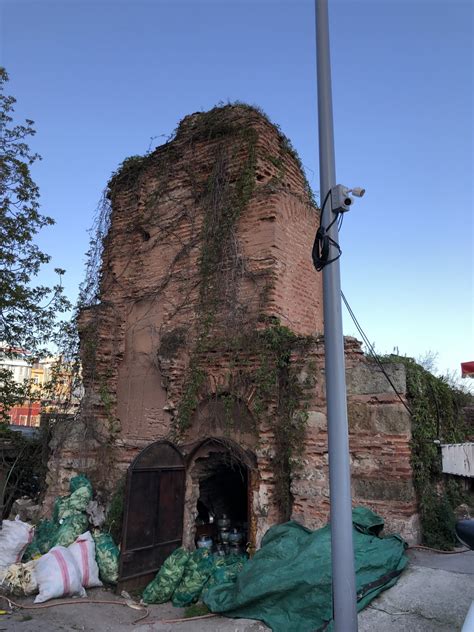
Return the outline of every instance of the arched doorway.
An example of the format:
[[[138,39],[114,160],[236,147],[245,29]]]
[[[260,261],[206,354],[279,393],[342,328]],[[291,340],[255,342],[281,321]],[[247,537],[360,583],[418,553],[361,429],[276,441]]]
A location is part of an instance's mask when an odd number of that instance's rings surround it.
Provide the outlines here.
[[[199,442],[187,456],[187,464],[183,542],[185,546],[192,547],[200,535],[212,536],[216,545],[219,541],[217,521],[225,515],[230,522],[230,527],[234,527],[244,533],[244,541],[254,543],[255,519],[252,510],[252,496],[256,478],[256,460],[253,454],[228,438],[220,437],[212,437]]]
[[[197,537],[207,530],[217,541],[217,519],[226,513],[233,525],[246,532],[246,541],[254,542],[255,523],[252,511],[252,492],[256,475],[255,457],[233,441],[225,438],[212,437],[179,448],[168,441],[158,441],[145,448],[130,465],[127,475],[118,590],[139,588],[147,584],[155,575],[166,558],[180,545],[193,548]],[[210,521],[211,512],[214,520]]]

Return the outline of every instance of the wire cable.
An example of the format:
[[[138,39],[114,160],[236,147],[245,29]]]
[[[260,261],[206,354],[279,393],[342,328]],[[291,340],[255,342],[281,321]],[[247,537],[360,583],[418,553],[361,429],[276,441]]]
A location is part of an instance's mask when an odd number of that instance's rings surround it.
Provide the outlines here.
[[[323,218],[324,210],[330,195],[331,195],[331,190],[329,190],[326,195],[323,201],[323,203],[321,207],[320,220],[320,226],[321,226]]]
[[[412,415],[412,411],[396,388],[394,384],[384,367],[382,362],[378,356],[357,319],[346,298],[343,292],[341,290],[341,297],[350,315],[370,354],[373,358],[384,375],[397,396],[408,412]]]
[[[328,232],[334,223],[338,221],[338,226],[342,225],[342,221],[339,225],[340,213],[338,212],[334,212],[334,217],[327,227],[323,227],[323,216],[325,208],[331,194],[331,188],[325,196],[321,209],[319,227],[316,234],[312,250],[312,258],[314,266],[317,271],[322,271],[325,266],[337,260],[341,256],[342,251],[338,243],[328,235]],[[339,252],[336,256],[330,259],[329,260],[331,245]]]

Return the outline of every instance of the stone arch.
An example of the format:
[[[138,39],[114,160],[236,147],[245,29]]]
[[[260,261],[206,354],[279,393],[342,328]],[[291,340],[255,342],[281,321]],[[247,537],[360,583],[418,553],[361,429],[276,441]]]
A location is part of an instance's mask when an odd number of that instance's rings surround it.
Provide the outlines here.
[[[201,400],[191,418],[190,425],[185,434],[185,443],[194,443],[204,438],[221,438],[229,441],[231,436],[235,446],[248,447],[255,446],[258,436],[256,421],[243,398],[229,391],[221,390]]]
[[[216,501],[212,509],[218,514],[226,507],[235,509],[239,520],[247,523],[247,541],[255,545],[255,536],[256,526],[254,513],[252,509],[253,503],[253,493],[258,479],[257,458],[251,449],[245,448],[234,440],[225,437],[209,436],[194,445],[187,454],[186,486],[183,529],[183,546],[193,547],[197,532],[196,520],[198,516],[198,501],[204,498],[205,493],[215,493]],[[211,535],[217,536],[216,525],[210,527]],[[215,489],[216,481],[221,483]]]

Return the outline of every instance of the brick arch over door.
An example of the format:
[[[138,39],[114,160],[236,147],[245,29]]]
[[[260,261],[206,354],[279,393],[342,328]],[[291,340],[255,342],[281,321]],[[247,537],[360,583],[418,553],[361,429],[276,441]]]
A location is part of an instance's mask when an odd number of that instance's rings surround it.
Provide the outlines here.
[[[244,399],[227,392],[210,395],[199,403],[191,419],[190,425],[184,438],[187,444],[200,442],[203,437],[211,441],[213,437],[222,437],[233,441],[236,447],[251,448],[255,447],[258,437],[256,421],[250,411]]]

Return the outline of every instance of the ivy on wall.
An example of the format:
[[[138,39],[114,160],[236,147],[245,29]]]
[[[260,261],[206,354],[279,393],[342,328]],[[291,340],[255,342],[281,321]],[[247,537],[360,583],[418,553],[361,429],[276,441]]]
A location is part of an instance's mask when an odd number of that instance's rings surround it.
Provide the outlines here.
[[[202,178],[202,165],[189,162],[185,167],[198,216],[203,219],[189,230],[191,241],[182,245],[173,263],[188,255],[191,249],[199,248],[195,285],[198,289],[197,322],[193,322],[193,335],[189,337],[185,327],[172,328],[172,319],[161,327],[159,355],[170,361],[185,349],[189,358],[184,384],[174,419],[174,437],[178,440],[184,436],[198,404],[205,395],[206,373],[206,356],[214,346],[231,354],[235,365],[244,362],[246,350],[253,348],[261,357],[259,365],[248,370],[246,378],[256,387],[252,411],[257,422],[268,418],[269,407],[274,406],[273,423],[276,450],[273,460],[277,501],[284,516],[290,516],[290,477],[303,449],[306,420],[304,393],[291,362],[292,351],[307,343],[277,321],[257,322],[245,300],[238,297],[241,279],[252,279],[237,236],[238,222],[257,189],[257,164],[266,161],[278,173],[265,185],[259,185],[259,195],[271,195],[280,188],[291,194],[283,184],[285,173],[285,157],[289,156],[301,169],[301,162],[289,140],[280,133],[277,155],[268,155],[258,147],[258,129],[250,119],[256,115],[268,120],[258,109],[239,102],[185,118],[178,128],[173,142],[165,144],[158,152],[127,158],[112,176],[102,202],[96,225],[96,237],[89,254],[88,275],[81,294],[82,308],[97,304],[103,292],[103,250],[109,238],[111,209],[121,192],[125,192],[129,202],[140,195],[141,215],[133,220],[143,239],[151,239],[146,222],[154,217],[154,245],[166,229],[155,221],[160,203],[167,199],[166,187],[170,171],[183,147],[188,148],[206,141],[213,153],[212,167],[206,179]],[[115,431],[114,416],[114,399],[109,390],[109,375],[100,376],[88,366],[87,375],[91,375],[111,431]],[[98,325],[96,321],[83,338],[83,354],[94,367],[100,341],[96,341]],[[184,209],[182,214],[173,218],[173,229],[182,221],[192,221],[190,209]],[[311,190],[303,175],[304,200],[314,207]],[[260,302],[264,301],[268,287],[260,280],[256,285]],[[153,191],[142,185],[151,168],[153,172]],[[177,270],[171,266],[164,283],[176,278]],[[163,283],[155,292],[156,297],[165,288]],[[174,238],[171,231],[164,236]]]
[[[108,508],[105,521],[103,527],[103,529],[111,534],[115,542],[120,543],[122,538],[123,524],[124,506],[126,487],[126,477],[124,476],[119,479],[112,494]]]
[[[405,364],[407,377],[407,391],[412,417],[412,461],[414,485],[418,497],[423,541],[428,546],[441,549],[452,549],[456,542],[454,527],[455,523],[455,509],[459,504],[470,501],[457,477],[443,475],[440,448],[434,441],[439,440],[443,443],[461,443],[468,438],[469,432],[462,408],[472,401],[472,397],[453,387],[442,377],[436,377],[409,358],[396,358]],[[474,503],[471,495],[470,502]]]
[[[245,379],[253,385],[255,394],[250,409],[258,423],[268,416],[269,406],[273,403],[276,407],[272,414],[272,428],[274,433],[275,451],[272,461],[274,473],[274,495],[282,516],[287,519],[291,512],[290,480],[292,471],[296,468],[303,450],[307,415],[305,409],[304,394],[291,363],[292,350],[310,341],[297,336],[275,319],[270,319],[265,323],[245,319],[247,306],[239,303],[237,295],[238,283],[246,273],[246,263],[240,251],[236,230],[237,223],[255,192],[258,134],[256,129],[228,119],[229,108],[216,108],[198,118],[192,132],[192,140],[220,141],[216,145],[214,166],[201,197],[205,214],[201,235],[199,324],[197,343],[191,355],[186,382],[175,419],[176,436],[184,436],[203,392],[206,380],[205,359],[209,352],[221,351],[231,355],[230,366],[240,366],[248,350],[252,349],[261,361],[245,372]],[[283,156],[287,153],[301,166],[299,159],[289,141],[281,134],[279,156],[264,155],[264,159],[278,168],[278,182],[271,182],[266,194],[272,193],[284,177]],[[226,334],[216,327],[217,314],[226,313]],[[236,157],[241,165],[237,174],[228,167],[236,162]],[[223,395],[230,405],[233,393]],[[240,105],[252,113],[255,109]],[[308,195],[309,204],[313,204],[313,197]],[[268,289],[262,287],[262,298]]]
[[[229,358],[230,372],[237,367],[239,380],[253,393],[250,410],[258,426],[264,423],[268,424],[273,432],[275,449],[271,459],[274,476],[274,500],[279,508],[282,519],[290,519],[292,500],[290,490],[292,474],[299,468],[304,448],[307,420],[307,393],[298,376],[298,367],[291,355],[300,354],[314,341],[312,337],[298,336],[274,318],[268,318],[261,329],[254,329],[208,340],[206,345],[201,344],[190,365],[188,379],[175,419],[175,438],[179,441],[191,424],[193,415],[199,401],[206,396],[206,353],[225,352]],[[232,410],[234,393],[217,394],[224,402],[224,409]],[[259,361],[247,368],[245,355],[250,348]],[[230,417],[225,420],[231,433],[233,421]]]

